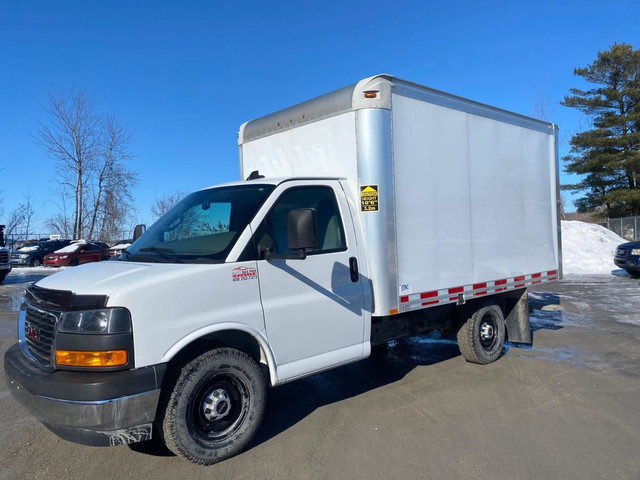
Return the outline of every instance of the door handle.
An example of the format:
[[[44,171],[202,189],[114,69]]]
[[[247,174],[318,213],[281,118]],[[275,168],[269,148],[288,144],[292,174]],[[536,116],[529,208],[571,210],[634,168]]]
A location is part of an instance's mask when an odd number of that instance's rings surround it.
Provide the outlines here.
[[[352,282],[358,282],[359,278],[359,274],[358,267],[357,259],[354,257],[349,258],[350,276]]]

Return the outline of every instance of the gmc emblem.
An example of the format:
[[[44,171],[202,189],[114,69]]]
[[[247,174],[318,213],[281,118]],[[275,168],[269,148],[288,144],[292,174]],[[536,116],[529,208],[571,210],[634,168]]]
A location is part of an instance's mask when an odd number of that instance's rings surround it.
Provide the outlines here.
[[[33,341],[37,341],[39,338],[39,333],[40,333],[39,329],[29,324],[25,324],[25,333],[27,338]]]

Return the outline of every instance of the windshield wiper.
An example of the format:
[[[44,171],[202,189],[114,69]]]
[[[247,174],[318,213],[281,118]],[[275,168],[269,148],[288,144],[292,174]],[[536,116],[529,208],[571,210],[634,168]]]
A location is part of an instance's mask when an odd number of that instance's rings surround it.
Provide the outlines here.
[[[140,252],[151,252],[156,253],[160,256],[175,263],[184,263],[180,259],[175,256],[169,254],[174,252],[174,250],[168,248],[152,247],[144,247],[139,249]]]

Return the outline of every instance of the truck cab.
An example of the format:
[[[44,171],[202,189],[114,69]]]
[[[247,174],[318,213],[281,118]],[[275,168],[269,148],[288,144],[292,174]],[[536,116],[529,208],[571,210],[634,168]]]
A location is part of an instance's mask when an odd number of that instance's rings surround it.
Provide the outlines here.
[[[237,422],[250,412],[242,411],[243,392],[250,390],[249,384],[273,386],[368,356],[372,300],[366,260],[361,258],[362,233],[345,180],[292,178],[281,180],[256,180],[201,190],[188,196],[152,226],[116,261],[86,265],[50,276],[29,287],[19,319],[19,342],[5,356],[5,366],[13,392],[50,429],[67,440],[94,445],[108,445],[151,438],[152,420],[162,416],[161,386],[201,353],[223,346],[246,352],[242,361],[261,366],[246,383],[231,375],[214,381],[192,406],[203,423],[195,436],[209,437],[221,425]],[[206,414],[214,391],[226,400],[217,417]],[[75,389],[64,388],[72,375]],[[129,413],[114,419],[115,410]]]

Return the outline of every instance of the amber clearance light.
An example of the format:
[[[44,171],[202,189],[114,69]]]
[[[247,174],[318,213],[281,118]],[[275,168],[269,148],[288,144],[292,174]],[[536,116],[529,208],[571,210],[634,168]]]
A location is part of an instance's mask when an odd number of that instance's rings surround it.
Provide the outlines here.
[[[113,367],[125,365],[128,359],[126,350],[98,351],[76,351],[56,350],[56,362],[58,366],[91,367]]]

